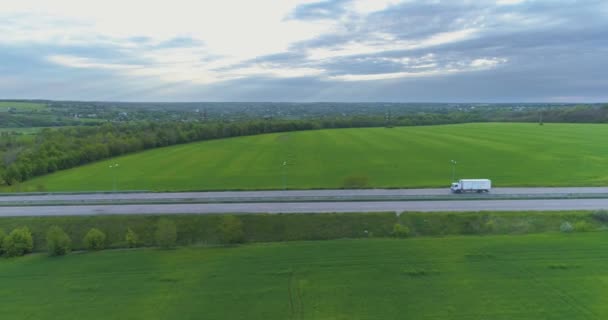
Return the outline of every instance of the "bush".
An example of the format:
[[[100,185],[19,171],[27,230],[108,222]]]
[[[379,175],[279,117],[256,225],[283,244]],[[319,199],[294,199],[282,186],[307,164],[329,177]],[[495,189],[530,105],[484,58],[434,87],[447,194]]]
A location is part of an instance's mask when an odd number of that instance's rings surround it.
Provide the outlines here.
[[[244,234],[242,221],[238,218],[234,216],[230,215],[222,216],[222,220],[219,227],[220,231],[220,235],[222,243],[228,244],[243,243],[245,239]]]
[[[527,217],[520,217],[522,218],[517,218],[512,220],[510,223],[511,223],[509,227],[511,233],[522,234],[524,234],[529,233],[533,231],[533,226]]]
[[[577,221],[574,226],[574,230],[577,232],[585,232],[592,231],[593,229],[593,225],[587,221],[581,220],[582,221]]]
[[[6,255],[10,257],[19,256],[32,252],[33,246],[33,240],[32,235],[30,231],[27,227],[22,227],[14,230],[7,236],[3,239],[3,250]]]
[[[490,219],[484,223],[483,228],[484,232],[490,234],[496,231],[497,230],[496,221],[492,219]]]
[[[132,248],[138,247],[137,246],[139,242],[139,238],[137,234],[130,228],[128,228],[125,236],[126,244],[127,242],[127,247]]]
[[[566,233],[572,232],[574,228],[573,227],[569,222],[565,221],[566,222],[562,222],[560,226],[560,231]]]
[[[604,223],[608,222],[608,211],[604,210],[598,210],[600,211],[596,211],[591,214],[592,218],[596,220],[597,221]]]
[[[410,232],[409,228],[408,227],[398,223],[396,223],[395,225],[394,223],[392,235],[395,237],[400,238],[405,238],[409,236]]]
[[[84,245],[87,250],[100,250],[104,249],[105,246],[106,236],[103,232],[98,229],[94,228],[91,228],[85,236],[83,240]]]
[[[369,178],[366,176],[358,176],[352,175],[354,176],[349,176],[343,179],[343,188],[346,189],[357,189],[369,187]]]
[[[175,224],[173,221],[166,219],[159,219],[155,236],[157,244],[162,248],[167,249],[176,246],[177,236],[177,229]]]
[[[53,226],[48,230],[46,239],[47,241],[47,247],[48,251],[51,256],[58,256],[68,254],[71,250],[71,239],[62,229],[57,226]]]
[[[0,256],[4,254],[3,243],[6,236],[6,235],[3,229],[0,229]]]

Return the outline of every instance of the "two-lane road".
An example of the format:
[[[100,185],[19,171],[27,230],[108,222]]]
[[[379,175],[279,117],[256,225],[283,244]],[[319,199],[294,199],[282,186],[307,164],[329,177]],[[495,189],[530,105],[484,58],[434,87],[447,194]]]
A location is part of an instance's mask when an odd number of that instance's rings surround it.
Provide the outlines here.
[[[451,211],[455,212],[470,211],[521,211],[532,210],[536,211],[575,210],[589,210],[608,209],[608,199],[554,199],[550,200],[483,200],[429,201],[384,201],[362,202],[298,202],[294,203],[286,202],[263,203],[167,204],[122,205],[87,205],[12,207],[0,207],[0,216],[48,216],[81,215],[128,214],[180,214],[245,213],[315,213],[338,212],[376,212],[385,211],[406,212],[410,211],[427,212],[434,212]]]
[[[231,191],[209,192],[149,192],[127,193],[92,193],[70,194],[44,194],[40,195],[32,194],[0,194],[0,204],[4,203],[69,202],[129,201],[146,201],[153,200],[157,201],[168,200],[197,200],[203,202],[207,200],[240,199],[244,202],[248,200],[264,201],[262,200],[272,201],[284,199],[309,199],[354,198],[361,197],[365,198],[433,196],[450,197],[457,199],[462,199],[463,195],[451,194],[449,188],[437,188],[433,189],[369,189],[347,190],[298,190],[276,191]],[[494,188],[488,196],[495,195],[504,196],[529,195],[527,196],[542,195],[601,194],[608,195],[608,187],[570,187],[560,188],[540,187],[538,188]]]

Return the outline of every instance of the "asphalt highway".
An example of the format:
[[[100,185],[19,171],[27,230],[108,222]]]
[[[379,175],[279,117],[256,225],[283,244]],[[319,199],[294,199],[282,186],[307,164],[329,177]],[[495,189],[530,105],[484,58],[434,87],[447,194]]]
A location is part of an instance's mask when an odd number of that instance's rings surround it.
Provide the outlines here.
[[[193,200],[226,199],[254,199],[258,200],[269,199],[317,198],[362,197],[437,196],[451,196],[456,199],[463,195],[452,194],[447,187],[432,189],[370,189],[348,190],[299,190],[277,191],[232,191],[210,192],[149,192],[127,193],[93,193],[71,194],[0,194],[0,203],[65,201],[78,202],[96,201],[149,200]],[[608,194],[608,187],[575,187],[557,188],[542,187],[538,188],[495,188],[491,190],[490,195],[538,195],[545,194],[558,195],[579,194]]]
[[[411,211],[415,212],[468,211],[520,211],[589,210],[608,209],[608,199],[553,199],[551,200],[479,200],[415,201],[401,201],[345,202],[300,202],[294,203],[284,202],[262,203],[185,204],[155,204],[133,205],[81,205],[60,206],[0,207],[0,216],[56,216],[79,215],[132,214],[209,214],[216,213],[220,214],[231,213],[313,213],[336,212],[374,212],[385,211],[406,212]]]

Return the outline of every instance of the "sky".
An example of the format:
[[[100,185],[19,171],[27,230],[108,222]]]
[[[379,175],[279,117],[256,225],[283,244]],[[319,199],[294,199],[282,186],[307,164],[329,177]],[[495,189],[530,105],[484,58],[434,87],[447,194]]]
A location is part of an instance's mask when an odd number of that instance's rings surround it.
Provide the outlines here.
[[[115,101],[244,101],[439,102],[608,102],[608,1],[538,0],[415,1],[411,0],[170,0],[0,0],[0,98]]]

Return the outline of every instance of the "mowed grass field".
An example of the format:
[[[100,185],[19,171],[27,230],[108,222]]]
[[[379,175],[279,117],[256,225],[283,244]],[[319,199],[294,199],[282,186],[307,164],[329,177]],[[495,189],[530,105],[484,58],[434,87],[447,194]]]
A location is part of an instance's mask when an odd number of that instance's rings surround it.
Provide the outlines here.
[[[14,108],[19,111],[37,111],[42,110],[47,108],[46,104],[44,103],[32,102],[18,102],[4,101],[0,101],[0,112],[7,112],[10,108]]]
[[[40,254],[14,259],[0,259],[0,309],[5,319],[330,319],[606,319],[608,315],[605,294],[608,290],[608,252],[605,245],[608,241],[608,232],[594,232],[577,234],[550,234],[515,236],[485,236],[403,239],[376,239],[258,244],[227,248],[184,248],[166,251],[154,249],[112,251],[77,254],[56,258]]]
[[[212,190],[235,189],[276,189],[337,188],[348,187],[347,180],[363,181],[365,187],[448,187],[452,177],[451,159],[457,160],[456,178],[490,178],[496,186],[600,186],[608,184],[608,126],[593,124],[549,124],[482,123],[472,124],[416,127],[340,129],[270,134],[201,142],[152,150],[104,161],[30,180],[18,187],[22,191],[44,190],[53,191],[90,190],[110,190],[115,187],[121,190]],[[118,168],[110,169],[110,164],[119,164]]]

